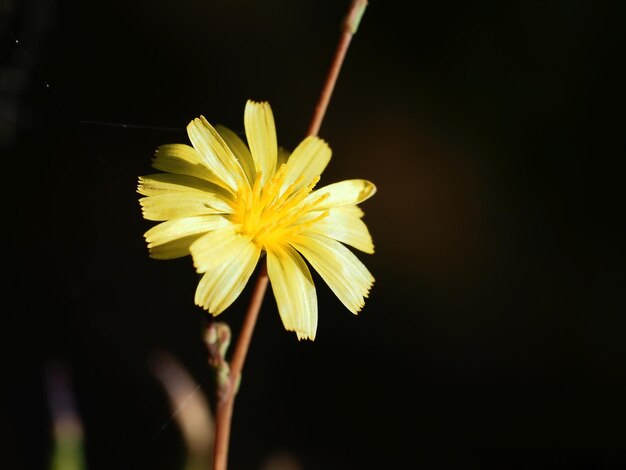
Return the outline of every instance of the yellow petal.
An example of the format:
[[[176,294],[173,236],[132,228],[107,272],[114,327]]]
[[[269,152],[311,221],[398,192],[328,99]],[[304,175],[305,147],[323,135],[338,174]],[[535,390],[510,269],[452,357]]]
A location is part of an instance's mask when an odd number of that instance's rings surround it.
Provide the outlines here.
[[[217,124],[216,129],[228,146],[232,151],[243,169],[250,184],[253,185],[256,174],[255,164],[249,149],[241,138],[236,133],[225,127]]]
[[[270,105],[266,102],[255,102],[248,99],[244,113],[244,124],[246,135],[252,156],[255,162],[257,173],[262,171],[261,183],[264,184],[267,180],[273,176],[276,168],[277,154],[277,141],[275,125],[272,111]]]
[[[149,248],[150,257],[156,259],[164,260],[180,258],[190,254],[189,249],[190,245],[203,234],[199,233],[173,240],[164,244]]]
[[[317,199],[321,196],[328,194],[327,198],[314,208],[317,210],[321,210],[343,205],[351,205],[360,203],[375,194],[376,188],[374,184],[366,180],[358,179],[353,179],[331,184],[314,191],[306,198],[305,202],[310,202]]]
[[[204,164],[223,182],[222,186],[224,186],[235,192],[245,177],[242,168],[231,150],[219,134],[202,115],[189,123],[187,127],[188,135],[194,147],[202,157]]]
[[[374,281],[373,277],[357,257],[347,248],[339,242],[315,233],[298,234],[291,244],[300,252],[320,275],[343,304],[352,312],[356,314],[364,306],[364,298],[368,296],[369,291]]]
[[[157,147],[152,164],[153,167],[159,170],[172,173],[191,176],[199,178],[221,186],[225,186],[223,182],[204,164],[202,157],[194,148],[183,144],[168,144]]]
[[[225,201],[229,201],[233,199],[230,193],[229,193],[221,187],[215,184],[199,178],[192,176],[170,173],[160,173],[139,177],[138,192],[143,195],[148,196],[158,195],[168,193],[186,191],[201,191],[214,194]]]
[[[197,272],[201,273],[214,269],[220,265],[227,262],[228,259],[237,257],[239,252],[246,249],[248,245],[252,242],[250,238],[238,233],[235,226],[230,222],[228,226],[215,230],[204,235],[193,243],[190,247],[190,250]]]
[[[219,214],[231,212],[230,206],[221,198],[207,192],[195,190],[165,193],[141,198],[139,201],[142,207],[143,216],[148,220],[159,221],[210,214]]]
[[[309,136],[304,139],[295,149],[287,161],[287,165],[286,176],[284,186],[288,186],[299,178],[301,178],[300,182],[294,189],[298,189],[309,184],[315,178],[321,174],[329,162],[331,157],[331,150],[325,141],[315,136]]]
[[[269,277],[282,321],[286,330],[296,332],[298,339],[315,339],[318,315],[317,310],[317,300],[315,288],[312,277],[306,264],[299,254],[291,246],[286,245],[267,252],[267,264]]]
[[[260,250],[253,242],[248,242],[225,258],[223,263],[215,266],[203,275],[197,287],[195,295],[195,304],[207,310],[213,315],[217,315],[232,304],[241,293],[254,270],[260,255]]]
[[[197,238],[205,233],[218,228],[226,226],[229,222],[224,217],[217,215],[204,215],[206,216],[190,217],[167,221],[159,224],[147,231],[144,235],[150,251],[151,257],[159,259],[171,259],[181,257],[190,254],[189,247]]]
[[[374,250],[372,238],[367,227],[360,217],[363,211],[355,212],[352,208],[357,206],[338,206],[329,210],[327,216],[322,218],[306,229],[306,232],[311,232],[318,233],[346,244],[367,253],[372,254]],[[317,210],[311,213],[312,218],[319,213]]]
[[[350,215],[354,217],[361,218],[365,215],[362,209],[355,205],[343,205],[345,206],[340,206],[334,209],[335,210],[339,209],[347,215]]]

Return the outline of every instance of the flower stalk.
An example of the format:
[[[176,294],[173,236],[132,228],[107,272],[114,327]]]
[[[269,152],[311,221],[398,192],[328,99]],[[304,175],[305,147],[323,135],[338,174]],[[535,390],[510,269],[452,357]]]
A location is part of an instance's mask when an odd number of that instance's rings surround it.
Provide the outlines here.
[[[219,398],[216,405],[216,421],[213,470],[227,470],[228,452],[234,403],[243,367],[255,326],[269,281],[266,262],[262,262],[247,311],[238,337],[230,364],[229,385]],[[313,136],[318,134],[340,71],[353,35],[357,32],[359,23],[367,5],[367,0],[353,0],[342,24],[342,32],[324,84],[307,131],[307,136]]]

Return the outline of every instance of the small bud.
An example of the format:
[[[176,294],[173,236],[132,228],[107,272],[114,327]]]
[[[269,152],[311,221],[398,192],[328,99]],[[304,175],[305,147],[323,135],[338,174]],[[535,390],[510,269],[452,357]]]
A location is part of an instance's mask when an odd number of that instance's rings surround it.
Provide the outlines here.
[[[209,361],[215,368],[221,363],[226,361],[226,356],[231,339],[231,331],[228,325],[222,322],[212,322],[208,327],[205,333],[204,338],[206,344],[209,352]]]
[[[215,371],[216,376],[217,396],[219,400],[226,396],[230,391],[230,367],[226,360],[226,356],[231,339],[231,331],[228,325],[222,322],[212,322],[208,327],[205,333],[204,338],[209,354],[208,362]]]

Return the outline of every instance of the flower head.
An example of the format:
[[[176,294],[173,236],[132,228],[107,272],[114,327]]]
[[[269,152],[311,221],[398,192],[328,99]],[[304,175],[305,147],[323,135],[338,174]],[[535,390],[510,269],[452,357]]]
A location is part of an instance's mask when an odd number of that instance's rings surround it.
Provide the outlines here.
[[[195,303],[215,316],[230,306],[243,290],[262,253],[266,253],[268,274],[285,329],[295,331],[299,339],[314,339],[317,327],[317,299],[313,280],[304,257],[348,309],[356,314],[363,306],[374,279],[364,265],[345,245],[349,245],[366,253],[373,253],[372,239],[362,219],[363,213],[357,204],[375,194],[376,186],[365,180],[348,180],[314,189],[331,157],[331,150],[322,139],[312,136],[305,138],[290,155],[278,147],[273,116],[269,103],[248,101],[244,113],[244,124],[248,147],[235,133],[224,127],[214,127],[202,116],[190,122],[187,129],[192,145],[172,144],[158,147],[152,166],[164,172],[139,178],[138,192],[144,196],[140,201],[145,219],[162,222],[144,233],[151,256],[160,259],[173,259],[191,254],[196,269],[202,276],[195,292]]]

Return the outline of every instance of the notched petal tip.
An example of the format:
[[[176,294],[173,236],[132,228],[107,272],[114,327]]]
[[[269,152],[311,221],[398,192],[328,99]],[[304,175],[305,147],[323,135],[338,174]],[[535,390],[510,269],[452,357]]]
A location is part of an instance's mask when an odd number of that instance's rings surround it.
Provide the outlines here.
[[[189,136],[190,134],[196,130],[201,129],[208,126],[212,127],[206,118],[202,115],[199,116],[191,120],[186,127]],[[195,149],[195,144],[194,147]]]
[[[267,110],[272,111],[268,101],[259,101],[248,99],[245,106],[244,111],[244,117],[247,114],[258,112],[262,110]]]
[[[193,257],[193,250],[192,252],[190,247],[190,252],[192,256],[193,265],[197,273],[202,274],[204,274],[208,269],[207,267],[199,263],[195,257]]]
[[[362,310],[366,304],[365,299],[369,298],[370,293],[374,283],[373,277],[365,287],[364,285],[364,289],[362,293],[362,298],[357,301],[353,306],[355,308],[348,308],[354,315],[358,315]]]
[[[151,259],[160,260],[168,260],[173,258],[165,256],[164,256],[158,252],[154,252],[150,247],[149,250],[149,256]]]
[[[260,100],[248,99],[246,103],[246,107],[249,106],[266,106],[270,104],[266,101]]]
[[[373,196],[377,191],[377,187],[371,182],[367,180],[362,180],[363,184],[363,186],[359,194],[359,198],[361,202]]]
[[[198,122],[202,125],[206,127],[212,128],[214,129],[213,125],[206,119],[204,115],[200,115],[199,117],[195,119]]]
[[[187,127],[191,126],[192,125],[202,123],[202,121],[206,121],[206,117],[205,119],[204,115],[199,115],[191,120],[188,125]]]
[[[201,302],[197,299],[194,299],[194,304],[199,307],[206,311],[214,317],[217,317],[224,310],[218,310],[220,311],[213,310],[213,312],[210,308],[210,304],[209,306],[208,303]]]
[[[296,331],[296,334],[298,341],[302,341],[306,340],[313,341],[315,340],[315,334],[313,334],[311,335],[306,332],[304,332]]]
[[[314,341],[316,336],[316,331],[307,331],[307,330],[295,327],[288,327],[290,328],[285,327],[285,330],[291,332],[295,333],[298,340],[299,341],[307,340],[312,341]]]

